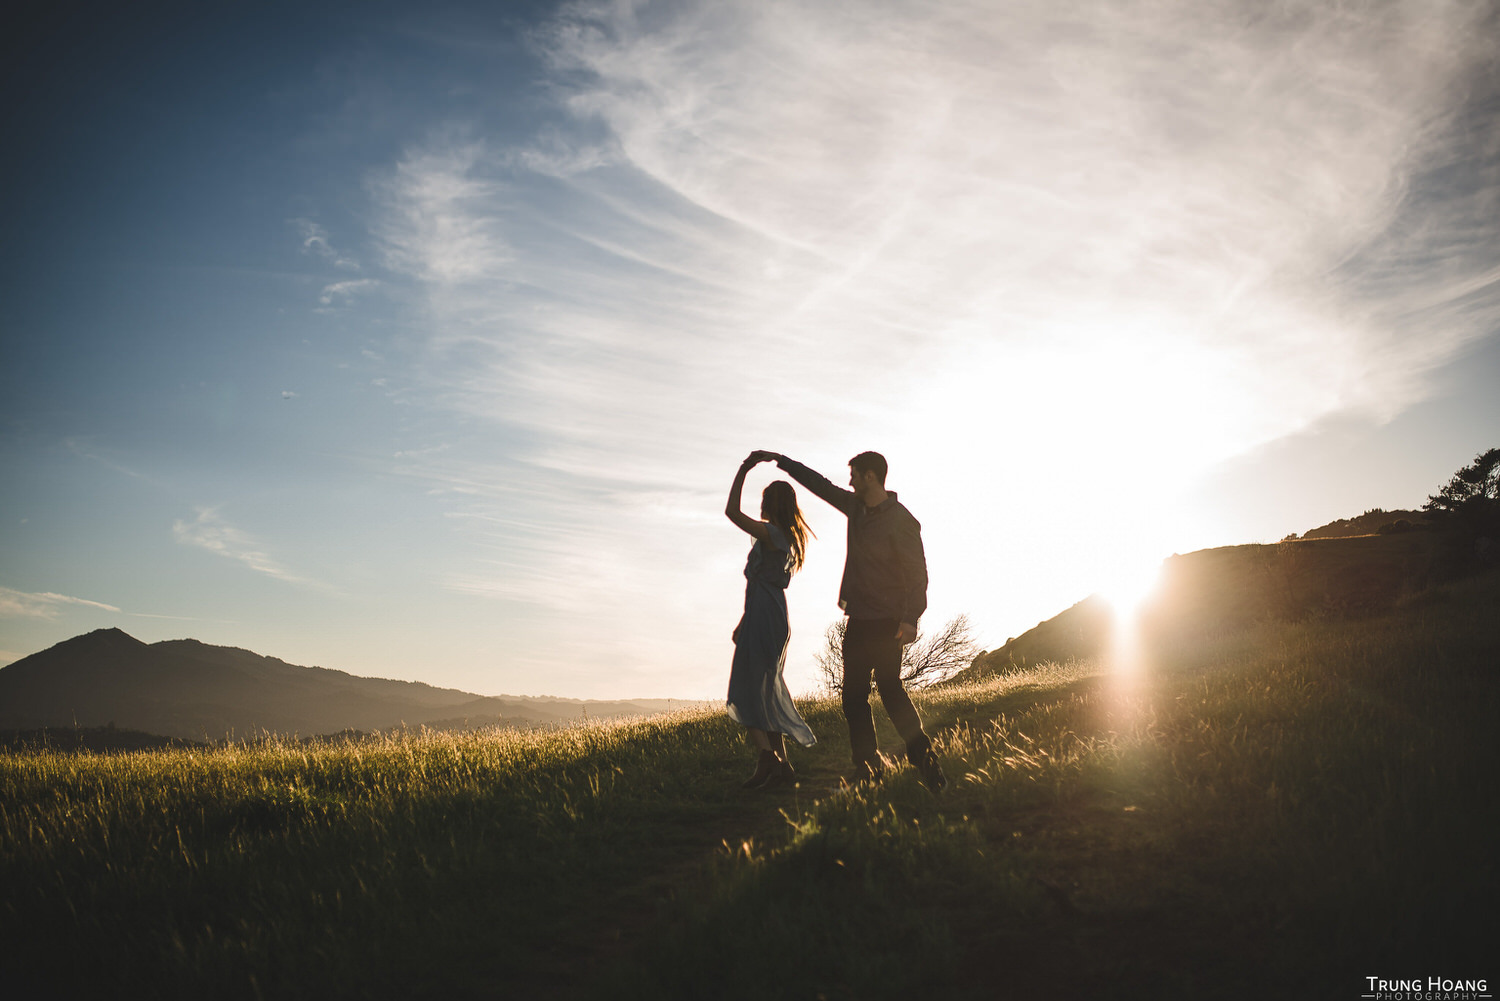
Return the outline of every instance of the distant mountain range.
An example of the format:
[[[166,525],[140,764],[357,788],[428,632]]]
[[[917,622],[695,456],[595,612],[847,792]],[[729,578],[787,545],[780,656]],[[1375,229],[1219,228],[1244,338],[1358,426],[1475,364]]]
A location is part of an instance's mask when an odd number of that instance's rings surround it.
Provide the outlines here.
[[[146,644],[118,629],[103,629],[70,639],[0,669],[0,730],[32,731],[47,728],[109,728],[193,740],[256,737],[267,733],[312,736],[352,730],[366,732],[421,726],[446,730],[491,726],[549,726],[595,717],[649,715],[696,704],[683,700],[600,701],[516,696],[490,697],[413,682],[359,677],[338,670],[299,666],[237,648],[213,646],[189,639]]]

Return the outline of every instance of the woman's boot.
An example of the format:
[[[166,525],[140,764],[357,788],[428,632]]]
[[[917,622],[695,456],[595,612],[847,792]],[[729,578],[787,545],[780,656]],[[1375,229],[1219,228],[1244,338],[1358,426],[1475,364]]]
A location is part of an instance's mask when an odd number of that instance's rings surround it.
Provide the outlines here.
[[[776,776],[766,783],[766,787],[777,786],[796,786],[797,782],[796,772],[790,764],[787,755],[784,734],[777,732],[768,735],[772,750],[778,760],[778,770]]]
[[[742,788],[749,789],[758,789],[763,787],[778,776],[782,762],[772,750],[762,750],[759,756],[756,769],[748,779],[742,783]]]

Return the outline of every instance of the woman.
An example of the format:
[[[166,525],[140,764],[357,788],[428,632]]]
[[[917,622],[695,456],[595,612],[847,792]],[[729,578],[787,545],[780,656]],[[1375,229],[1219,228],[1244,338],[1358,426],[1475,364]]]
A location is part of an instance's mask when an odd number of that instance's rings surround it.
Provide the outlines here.
[[[789,632],[785,589],[803,562],[807,538],[812,534],[801,514],[793,488],[785,481],[773,482],[763,491],[759,521],[746,516],[741,509],[741,496],[747,472],[762,459],[754,453],[741,464],[732,485],[725,511],[727,518],[755,539],[744,571],[747,582],[744,615],[732,634],[735,645],[727,703],[730,716],[747,727],[749,739],[760,752],[754,772],[743,785],[749,789],[795,784],[795,772],[787,761],[784,737],[787,733],[806,747],[817,741],[793,704],[782,675]]]

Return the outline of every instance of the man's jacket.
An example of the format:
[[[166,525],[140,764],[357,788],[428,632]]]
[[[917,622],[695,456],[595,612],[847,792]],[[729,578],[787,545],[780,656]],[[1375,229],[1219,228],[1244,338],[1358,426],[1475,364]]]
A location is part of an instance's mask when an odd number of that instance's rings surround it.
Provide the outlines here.
[[[839,605],[851,619],[888,619],[915,625],[926,608],[928,580],[919,522],[897,499],[895,492],[889,492],[886,500],[874,508],[866,508],[852,491],[837,487],[825,477],[794,460],[784,457],[777,460],[778,466],[804,487],[845,514],[848,520],[846,563],[840,588]]]

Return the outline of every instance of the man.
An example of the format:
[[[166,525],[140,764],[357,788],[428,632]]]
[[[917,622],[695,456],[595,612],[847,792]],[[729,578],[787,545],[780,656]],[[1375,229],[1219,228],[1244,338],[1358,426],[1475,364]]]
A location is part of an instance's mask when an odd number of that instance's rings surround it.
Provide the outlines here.
[[[850,460],[850,490],[840,489],[822,475],[781,454],[761,451],[751,456],[773,461],[792,478],[844,514],[848,518],[846,562],[838,602],[848,619],[842,650],[843,663],[842,706],[850,734],[856,781],[880,780],[883,773],[868,696],[872,674],[885,710],[906,744],[908,757],[930,790],[938,793],[948,784],[915,708],[900,681],[902,648],[916,639],[918,618],[926,610],[927,573],[919,523],[886,487],[887,460],[877,452],[863,452]]]

